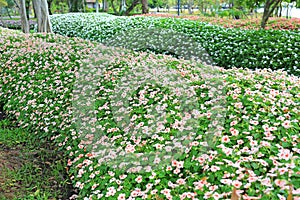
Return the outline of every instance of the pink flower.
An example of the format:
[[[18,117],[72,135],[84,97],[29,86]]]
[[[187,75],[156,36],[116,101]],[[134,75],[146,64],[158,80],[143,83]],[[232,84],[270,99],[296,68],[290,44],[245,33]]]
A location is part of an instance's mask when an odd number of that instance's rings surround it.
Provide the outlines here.
[[[141,183],[142,181],[143,180],[141,175],[140,175],[134,180],[138,183]]]
[[[216,171],[220,170],[220,167],[213,165],[212,167],[211,165],[211,170],[212,172],[216,172]]]
[[[180,185],[182,185],[186,183],[184,179],[181,178],[177,180],[176,183]]]
[[[240,188],[242,186],[242,182],[238,181],[239,180],[234,180],[233,182],[232,180],[232,185],[236,188]]]
[[[230,140],[228,136],[223,136],[222,139],[222,143],[226,143],[230,142]]]
[[[183,168],[184,164],[184,161],[179,161],[177,165],[178,168]]]
[[[237,136],[239,133],[239,131],[233,128],[230,128],[230,131],[233,136]]]
[[[237,124],[237,123],[236,119],[234,122],[233,120],[230,124],[230,126],[233,126]]]
[[[289,160],[292,156],[293,155],[290,151],[289,149],[281,149],[278,154],[278,155],[280,159]]]
[[[286,187],[287,181],[278,179],[275,180],[275,185],[280,186],[278,187],[283,188],[285,185]]]
[[[119,194],[118,199],[119,200],[125,200],[126,198],[125,194]]]
[[[228,179],[221,179],[220,182],[226,185],[231,185],[232,184],[232,180]]]
[[[287,172],[288,172],[288,169],[286,168],[279,168],[278,170],[280,174],[281,175],[282,175]]]
[[[170,189],[165,189],[161,191],[161,193],[167,196],[171,195],[170,194]]]
[[[287,129],[290,128],[290,121],[287,120],[283,122],[282,125],[283,127]]]

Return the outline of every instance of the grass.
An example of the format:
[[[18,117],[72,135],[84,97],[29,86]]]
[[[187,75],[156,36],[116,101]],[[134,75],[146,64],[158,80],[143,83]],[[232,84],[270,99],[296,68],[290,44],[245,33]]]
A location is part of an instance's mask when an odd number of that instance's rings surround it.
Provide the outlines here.
[[[45,200],[66,199],[72,195],[73,191],[65,170],[66,162],[62,153],[53,148],[50,142],[33,140],[30,133],[13,125],[15,124],[7,119],[0,121],[0,200],[13,199],[20,199],[24,200],[29,199]]]

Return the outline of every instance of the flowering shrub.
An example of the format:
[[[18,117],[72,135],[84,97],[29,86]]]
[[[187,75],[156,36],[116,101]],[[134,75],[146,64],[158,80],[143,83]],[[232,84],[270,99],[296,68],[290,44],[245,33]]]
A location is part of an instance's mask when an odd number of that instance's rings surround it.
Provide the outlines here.
[[[299,142],[300,98],[300,78],[281,71],[262,70],[210,68],[194,62],[177,59],[169,56],[111,48],[74,38],[67,38],[51,34],[42,34],[26,35],[0,28],[0,64],[0,100],[8,114],[16,118],[21,127],[30,129],[36,133],[36,137],[51,137],[59,147],[64,149],[68,158],[68,169],[74,184],[79,190],[78,199],[230,199],[232,189],[236,188],[239,195],[244,199],[285,199],[288,195],[289,185],[293,186],[292,192],[295,200],[300,199],[300,146]],[[143,167],[125,159],[151,154]],[[165,153],[175,149],[184,150],[177,154],[171,154],[172,158],[154,156],[158,153]],[[181,107],[188,105],[187,101],[194,103],[193,98],[197,104],[190,112],[181,112]],[[127,90],[126,83],[137,83],[133,92]],[[168,74],[175,79],[166,82],[163,78]],[[185,92],[189,97],[183,102],[180,98]],[[190,131],[189,119],[197,129]],[[161,119],[151,113],[163,113]],[[147,82],[152,76],[156,82]],[[222,107],[221,112],[216,111],[216,107]],[[180,141],[187,141],[186,145]],[[122,119],[126,115],[128,119]],[[169,90],[174,87],[174,91]]]
[[[226,28],[233,28],[252,29],[256,29],[256,30],[260,29],[261,18],[242,19],[236,20],[237,19],[227,18],[206,17],[200,16],[178,16],[170,14],[145,14],[143,15],[135,15],[138,16],[163,17],[180,18],[182,18],[191,20],[195,20],[203,22],[207,22],[214,25],[220,25]],[[268,21],[266,27],[266,29],[282,30],[293,30],[298,31],[300,28],[300,19],[298,18],[287,19],[285,18],[277,18],[271,17]]]
[[[285,69],[288,73],[292,73],[296,75],[300,75],[299,62],[300,64],[299,47],[300,37],[299,33],[295,32],[268,30],[252,30],[228,29],[196,21],[182,19],[145,17],[119,17],[106,15],[88,14],[68,14],[64,15],[56,15],[51,18],[54,32],[63,35],[75,37],[79,37],[104,43],[108,46],[111,39],[117,39],[118,35],[125,33],[130,30],[146,30],[150,28],[163,29],[171,30],[178,33],[185,34],[185,36],[193,39],[203,47],[217,65],[226,68],[239,67],[253,69],[257,69],[270,68],[274,70],[279,69]],[[167,46],[169,41],[163,41],[162,46]],[[144,41],[143,37],[135,39],[140,41]],[[147,40],[147,42],[155,44],[155,41]],[[156,49],[155,45],[152,49]]]

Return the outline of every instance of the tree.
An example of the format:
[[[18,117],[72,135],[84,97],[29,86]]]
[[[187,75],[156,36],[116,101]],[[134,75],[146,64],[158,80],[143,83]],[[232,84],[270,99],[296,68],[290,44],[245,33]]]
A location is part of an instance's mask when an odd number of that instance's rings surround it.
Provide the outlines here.
[[[30,17],[30,1],[32,0],[25,0],[26,16],[29,21]]]
[[[79,12],[83,11],[84,5],[84,1],[80,0],[68,0],[69,10],[69,12]]]
[[[262,19],[261,24],[261,28],[264,29],[268,20],[270,16],[274,11],[277,6],[278,6],[281,1],[282,0],[266,0],[266,2],[264,6],[264,10]]]
[[[52,15],[51,6],[53,2],[53,0],[47,0],[48,9],[49,15]]]
[[[127,0],[125,3],[125,0],[122,1],[118,0],[116,3],[115,0],[111,0],[111,5],[115,15],[121,15],[128,16],[132,10],[134,10],[135,7],[140,4],[141,0]],[[126,3],[128,5],[123,5]]]
[[[8,4],[6,0],[0,0],[0,12],[2,9],[2,7],[6,7]],[[4,21],[2,19],[2,13],[0,13],[0,20],[3,25],[5,25]]]
[[[48,5],[47,0],[33,0],[33,7],[37,18],[38,28],[38,32],[52,32],[51,25],[49,17]],[[25,3],[26,4],[25,0],[20,0],[20,11],[21,15],[22,31],[25,33],[29,33],[29,23],[27,17],[26,7]]]
[[[2,7],[4,7],[6,11],[6,12],[10,18],[12,18],[10,13],[10,9],[14,8],[15,5],[13,0],[0,0],[0,10],[1,8],[1,1],[4,2],[8,3],[5,5],[2,4]]]
[[[142,14],[147,14],[149,12],[148,7],[148,0],[141,0],[142,6]]]
[[[126,9],[125,13],[122,15],[128,16],[133,9],[140,3],[140,0],[133,0],[131,4],[128,8],[129,9]]]
[[[4,7],[8,5],[6,0],[0,0],[0,8]]]
[[[29,33],[29,23],[26,12],[26,5],[25,0],[20,0],[20,11],[21,17],[22,31],[25,33]]]
[[[102,8],[104,12],[108,12],[108,4],[107,0],[102,0]]]
[[[68,0],[50,0],[52,1],[51,4],[51,9],[49,6],[49,2],[51,1],[48,1],[48,9],[52,11],[48,13],[50,14],[48,15],[51,15],[51,13],[62,13],[60,14],[67,13],[69,11],[68,4]]]
[[[100,12],[99,11],[99,2],[100,1],[96,0],[96,13]]]
[[[49,16],[48,5],[47,0],[33,0],[33,6],[36,14],[38,27],[38,32],[52,32],[50,20]]]

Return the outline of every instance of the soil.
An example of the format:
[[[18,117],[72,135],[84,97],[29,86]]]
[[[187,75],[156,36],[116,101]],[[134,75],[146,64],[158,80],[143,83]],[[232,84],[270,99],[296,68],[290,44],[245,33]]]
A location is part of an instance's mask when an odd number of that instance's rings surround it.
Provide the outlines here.
[[[46,180],[42,180],[48,182],[50,186],[46,186],[48,191],[53,191],[57,194],[61,194],[57,199],[69,199],[69,197],[76,193],[73,188],[71,184],[65,185],[61,185],[57,177],[51,177],[51,165],[57,162],[61,162],[63,163],[65,159],[62,153],[55,151],[51,144],[46,143],[41,145],[38,150],[30,150],[30,148],[26,147],[26,144],[20,144],[16,146],[12,147],[7,146],[0,142],[0,199],[10,199],[19,198],[28,188],[28,184],[27,186],[22,179],[16,180],[12,177],[8,177],[10,173],[14,171],[18,172],[27,162],[35,166],[35,168],[40,170],[38,173],[34,170],[30,176],[34,177],[42,177]],[[0,103],[0,120],[6,119],[7,115],[3,112],[3,107]],[[60,180],[64,181],[68,179],[68,176],[64,170],[60,175]],[[30,187],[34,187],[35,186],[34,182]],[[41,181],[39,178],[35,181]]]
[[[13,199],[15,196],[16,191],[18,191],[21,186],[21,183],[15,182],[13,185],[11,184],[12,180],[10,180],[10,177],[7,177],[7,171],[11,169],[11,171],[20,169],[22,166],[23,161],[20,152],[20,150],[16,149],[11,149],[2,144],[0,144],[0,197],[7,199]]]

